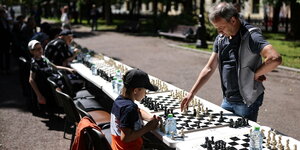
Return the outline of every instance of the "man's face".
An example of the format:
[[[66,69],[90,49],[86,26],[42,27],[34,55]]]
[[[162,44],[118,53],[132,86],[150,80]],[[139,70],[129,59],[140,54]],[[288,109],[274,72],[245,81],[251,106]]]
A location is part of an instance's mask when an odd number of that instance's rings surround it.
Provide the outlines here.
[[[212,22],[213,26],[217,29],[218,33],[219,33],[227,37],[234,36],[235,36],[238,30],[239,30],[237,25],[237,21],[236,18],[232,17],[229,22],[227,21],[223,18],[218,18],[214,21]]]
[[[74,36],[68,35],[63,37],[65,38],[64,39],[67,45],[70,45],[71,41],[72,43],[73,37]]]

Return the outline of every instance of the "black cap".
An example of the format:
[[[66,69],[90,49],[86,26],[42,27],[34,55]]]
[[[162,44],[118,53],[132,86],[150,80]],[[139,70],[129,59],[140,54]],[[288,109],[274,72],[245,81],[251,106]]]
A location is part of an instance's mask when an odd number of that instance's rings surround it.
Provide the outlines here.
[[[145,88],[151,91],[155,91],[158,90],[158,87],[154,85],[151,84],[147,73],[143,72],[142,70],[136,69],[132,69],[125,73],[124,78],[124,86],[127,88]]]
[[[59,34],[59,36],[73,36],[73,32],[71,30],[66,29],[62,30]]]

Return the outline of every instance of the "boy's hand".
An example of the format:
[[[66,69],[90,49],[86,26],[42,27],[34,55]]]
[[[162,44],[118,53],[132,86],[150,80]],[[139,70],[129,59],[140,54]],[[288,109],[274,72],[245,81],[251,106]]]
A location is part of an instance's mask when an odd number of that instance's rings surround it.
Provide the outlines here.
[[[77,55],[80,51],[81,53],[80,49],[76,48],[74,50],[74,54]]]
[[[71,73],[76,73],[76,70],[72,68],[67,68],[67,72],[68,71]]]
[[[38,103],[41,104],[46,104],[46,98],[45,100],[44,96],[40,95],[41,96],[37,96]]]
[[[155,115],[153,117],[146,125],[150,130],[154,130],[155,129],[158,127],[159,121],[161,118]]]

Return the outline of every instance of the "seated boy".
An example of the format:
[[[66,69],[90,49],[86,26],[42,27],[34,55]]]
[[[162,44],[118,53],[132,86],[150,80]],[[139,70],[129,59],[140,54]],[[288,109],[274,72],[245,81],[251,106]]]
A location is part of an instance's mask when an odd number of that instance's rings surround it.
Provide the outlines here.
[[[134,102],[135,100],[138,101],[142,100],[145,96],[146,92],[146,89],[153,91],[156,91],[158,88],[150,83],[148,75],[144,72],[138,69],[129,70],[123,77],[124,85],[122,90],[122,94],[115,100],[111,112],[111,127],[112,141],[111,145],[113,150],[141,150],[143,146],[143,142],[142,135],[148,132],[157,128],[160,117],[153,116],[138,108],[138,107]],[[144,126],[143,123],[143,119],[149,122]]]
[[[48,82],[47,83],[47,78],[51,76],[55,76],[57,75],[54,69],[59,69],[66,70],[70,72],[74,72],[74,69],[69,68],[61,66],[57,66],[50,62],[47,58],[43,56],[43,50],[42,46],[40,42],[36,40],[31,40],[28,44],[28,48],[32,56],[31,65],[30,75],[29,78],[29,82],[36,95],[39,104],[47,104],[47,107],[48,111],[52,111],[48,109],[50,109],[56,106],[53,95],[52,96],[51,88]]]

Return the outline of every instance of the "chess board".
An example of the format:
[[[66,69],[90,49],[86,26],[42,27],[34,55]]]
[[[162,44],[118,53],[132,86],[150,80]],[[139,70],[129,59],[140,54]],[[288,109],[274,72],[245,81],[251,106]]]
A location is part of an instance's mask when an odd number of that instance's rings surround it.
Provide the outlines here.
[[[227,117],[223,116],[223,120],[225,121],[219,122],[220,114],[221,113],[213,112],[212,110],[208,110],[208,113],[206,114],[201,114],[200,117],[196,117],[194,116],[192,111],[187,111],[187,114],[183,115],[178,108],[177,110],[173,110],[173,114],[175,119],[176,119],[178,133],[179,132],[183,129],[184,133],[188,133],[196,131],[204,130],[212,128],[216,128],[220,127],[229,126],[230,120],[230,118],[226,116]],[[157,113],[155,114],[161,117],[161,118],[165,118],[165,113],[163,112],[161,113]]]
[[[141,100],[140,104],[141,104],[145,107],[149,109],[151,113],[156,112],[164,111],[166,106],[166,109],[175,109],[180,108],[180,102],[179,100],[172,97],[171,92],[164,92],[162,93],[149,94],[142,100]]]
[[[234,136],[222,139],[226,144],[226,146],[225,144],[226,149],[233,150],[249,150],[249,145],[250,147],[249,142],[250,142],[249,135],[250,134],[243,134],[245,135]],[[263,145],[263,149],[270,149],[266,147],[266,140],[264,137]],[[201,144],[201,149],[206,149],[204,145],[206,144]],[[212,147],[214,150],[215,144],[212,144]],[[216,140],[218,141],[215,141],[215,143],[216,143],[220,140]]]

